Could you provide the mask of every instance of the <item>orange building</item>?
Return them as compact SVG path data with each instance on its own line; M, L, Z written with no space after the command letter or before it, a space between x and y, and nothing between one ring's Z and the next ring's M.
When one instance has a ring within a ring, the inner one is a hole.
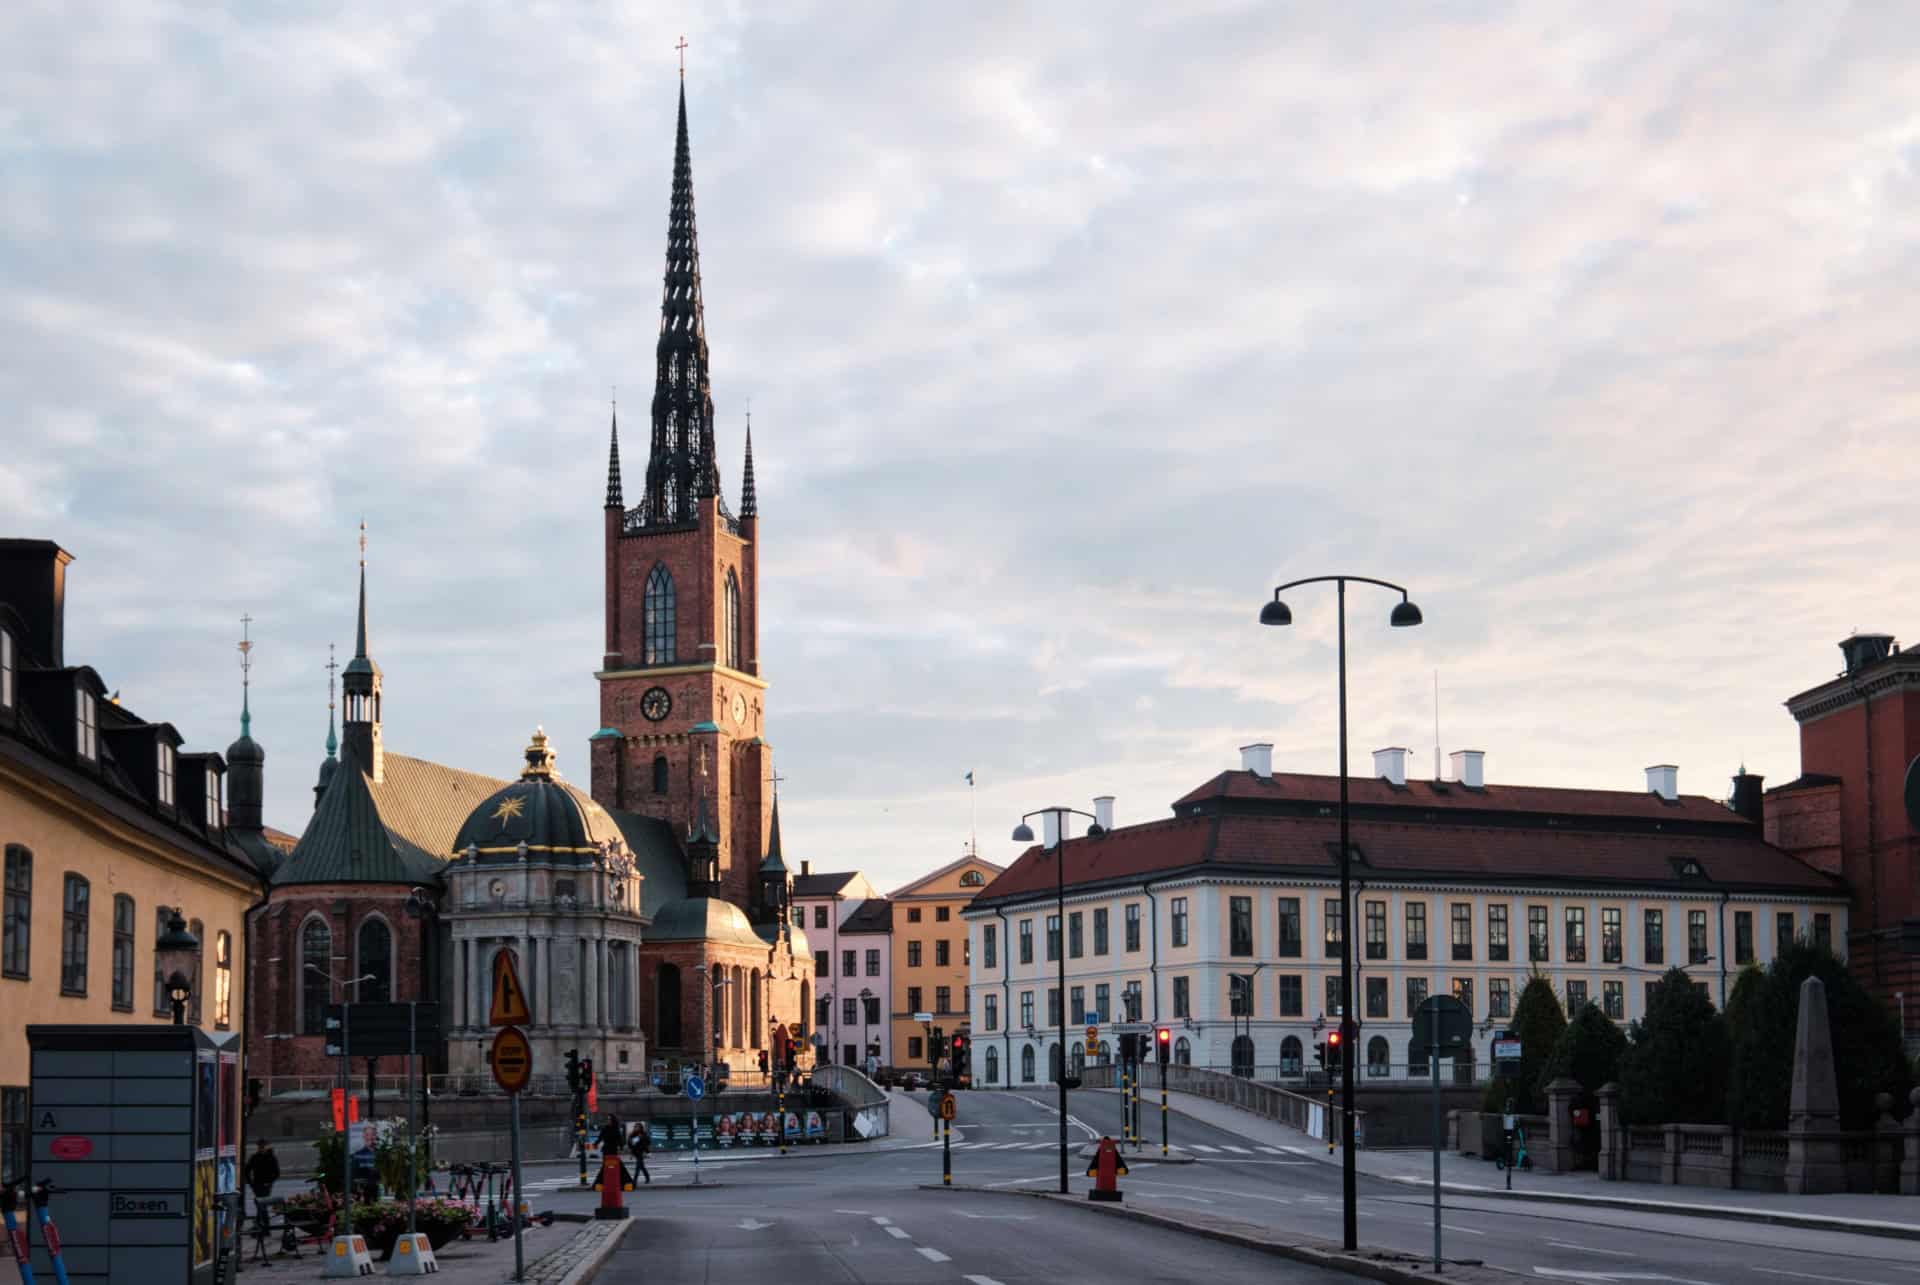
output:
M1003 868L976 856L966 856L889 894L892 907L892 1054L895 1066L906 1070L928 1066L927 1025L939 1026L948 1035L967 1027L969 1006L968 979L971 947L961 913ZM932 1014L930 1024L915 1018L917 1013Z

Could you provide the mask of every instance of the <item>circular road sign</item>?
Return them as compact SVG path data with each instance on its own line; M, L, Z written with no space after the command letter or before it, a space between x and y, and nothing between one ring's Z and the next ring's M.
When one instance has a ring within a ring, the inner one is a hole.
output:
M702 1077L696 1074L691 1074L684 1077L683 1082L683 1091L688 1100L700 1100L704 1095L704 1081Z
M957 1117L957 1103L953 1094L949 1091L941 1097L939 1108L940 1118L944 1121L951 1121Z
M490 1060L492 1072L499 1087L507 1093L520 1093L530 1081L533 1064L532 1051L526 1036L518 1027L504 1026L499 1029L493 1042Z

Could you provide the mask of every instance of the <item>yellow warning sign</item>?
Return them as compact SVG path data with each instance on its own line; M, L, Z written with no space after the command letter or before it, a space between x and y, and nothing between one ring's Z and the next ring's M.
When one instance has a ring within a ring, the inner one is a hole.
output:
M517 975L512 955L509 951L501 950L494 959L489 1026L526 1025L531 1023L531 1016L525 995Z

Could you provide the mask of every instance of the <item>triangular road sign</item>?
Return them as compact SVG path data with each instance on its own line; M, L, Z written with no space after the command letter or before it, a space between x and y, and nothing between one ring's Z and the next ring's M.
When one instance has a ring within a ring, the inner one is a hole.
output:
M493 1026L526 1025L531 1023L530 1011L509 951L501 950L494 958L489 1024Z

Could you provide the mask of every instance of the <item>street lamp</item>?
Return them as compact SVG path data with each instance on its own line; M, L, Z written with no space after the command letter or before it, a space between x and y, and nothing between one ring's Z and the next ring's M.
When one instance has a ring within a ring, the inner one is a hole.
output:
M1354 1048L1352 943L1351 858L1347 748L1345 599L1348 582L1376 585L1400 593L1403 600L1393 608L1388 622L1395 628L1418 626L1424 618L1404 587L1382 580L1356 576L1317 576L1277 585L1271 601L1263 605L1259 615L1260 624L1274 626L1291 625L1292 613L1280 596L1282 591L1305 584L1333 582L1337 587L1339 752L1339 867L1341 920L1341 1010L1339 1017L1343 1053L1341 1061L1342 1104L1340 1129L1343 1143L1343 1245L1347 1251L1357 1250L1357 1200L1354 1137Z
M316 964L306 962L304 969L327 980L340 988L340 1044L341 1126L342 1210L338 1226L343 1230L335 1238L334 1250L336 1254L346 1253L340 1246L341 1239L350 1239L352 1235L351 1207L352 1151L347 1105L351 1097L350 1060L349 1055L350 1018L347 990L375 979L375 974L369 973L353 979L340 979Z
M155 945L156 963L165 978L165 986L172 1010L172 1025L185 1026L185 1012L191 993L191 972L200 949L200 942L188 929L185 921L177 910L172 913L165 933L158 938Z
M1064 909L1064 854L1068 816L1077 815L1090 821L1086 837L1098 837L1106 832L1094 815L1076 809L1055 806L1025 813L1011 835L1012 843L1033 843L1035 836L1027 821L1033 816L1050 815L1055 818L1056 914L1059 935L1057 951L1059 1010L1058 1034L1059 1069L1056 1075L1059 1092L1059 1186L1061 1194L1068 1194L1068 1074L1066 1025L1067 1007L1066 967L1067 931Z
M707 1071L710 1077L712 1073L712 1066L717 1062L719 1042L723 1033L720 1023L721 1015L719 1008L721 990L733 984L731 978L725 975L725 968L714 970L705 964L695 965L694 972L708 975L710 988L709 1026L710 1030L710 1048Z

